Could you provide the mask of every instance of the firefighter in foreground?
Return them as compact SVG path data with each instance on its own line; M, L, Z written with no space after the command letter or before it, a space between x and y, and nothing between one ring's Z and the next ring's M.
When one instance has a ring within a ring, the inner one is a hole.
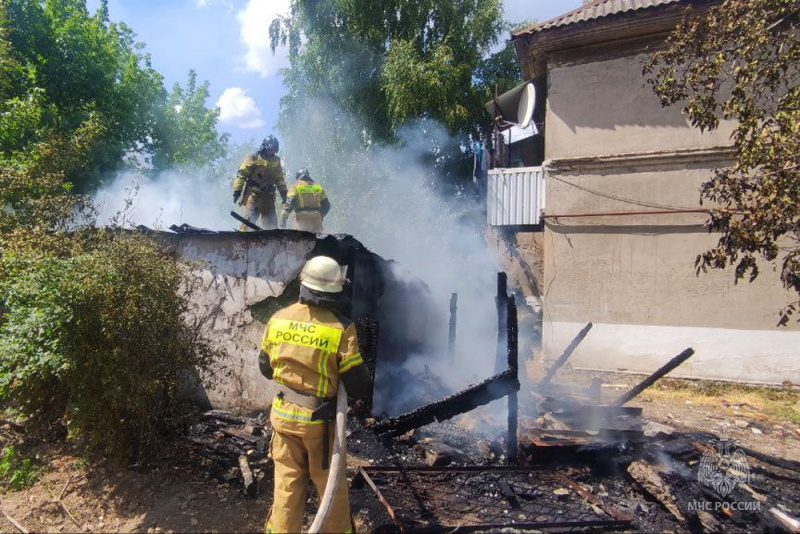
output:
M258 225L263 229L275 229L279 225L275 205L275 191L278 191L284 204L287 199L287 191L281 159L277 155L279 148L279 143L276 137L269 135L263 142L259 150L255 153L247 156L240 167L233 185L233 201L245 207L244 217L252 223ZM243 223L239 230L244 231L249 230ZM257 222L261 217L261 223Z
M284 205L281 220L281 228L285 226L290 213L295 212L295 226L297 230L318 233L323 233L323 219L328 213L331 206L322 186L315 182L307 169L301 169L296 174L296 184L289 189L287 201Z
M344 384L349 395L357 399L365 399L370 393L370 375L360 355L354 323L342 315L344 274L337 261L321 255L308 261L302 271L299 302L276 312L265 329L258 364L263 375L276 382L278 392L273 401L270 418L273 429L271 451L274 462L274 500L266 525L266 532L300 532L306 499L307 483L311 480L320 496L324 495L332 451L336 402L339 380ZM353 532L349 503L346 474L343 468L330 515L322 528L323 532Z

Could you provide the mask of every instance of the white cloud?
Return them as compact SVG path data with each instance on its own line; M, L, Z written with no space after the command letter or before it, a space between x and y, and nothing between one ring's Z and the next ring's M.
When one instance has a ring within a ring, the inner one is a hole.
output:
M277 49L274 55L270 48L269 35L269 28L272 22L276 17L288 14L290 9L290 0L248 0L246 7L237 13L237 19L240 24L240 38L246 49L244 59L245 70L258 73L262 77L274 75L281 69L289 66L288 51L284 48Z
M246 91L238 87L232 87L225 89L215 105L220 109L220 122L232 124L243 129L261 128L265 123L261 118L261 112L253 98L247 95Z

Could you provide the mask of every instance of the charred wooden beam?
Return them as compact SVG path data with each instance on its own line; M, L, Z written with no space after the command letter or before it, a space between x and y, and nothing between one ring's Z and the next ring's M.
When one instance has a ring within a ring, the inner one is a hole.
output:
M549 383L561 367L566 363L580 343L584 340L586 336L594 325L590 322L581 330L568 346L562 354L550 368L545 376L540 383L540 385L545 385Z
M380 325L379 321L366 317L362 317L356 321L356 328L360 351L365 364L369 371L371 379L371 390L370 394L366 400L365 413L371 413L374 394L374 382L379 342L379 331Z
M689 359L695 352L692 348L688 348L667 363L630 390L621 396L610 405L615 406L621 406L632 400L643 391L651 386L657 381Z
M448 351L448 355L450 362L454 362L455 358L456 337L457 317L457 310L458 294L454 292L451 297L450 306L449 336Z
M558 398L546 397L540 404L541 411L552 412L560 417L575 417L580 416L588 418L594 418L608 420L616 417L625 416L640 417L644 410L640 407L592 405L585 405L578 403L567 402L564 398Z
M256 231L262 231L263 229L241 216L237 213L231 210L230 214L231 216L246 226Z
M499 271L497 279L497 292L495 300L496 305L498 322L496 355L494 373L499 374L504 370L506 362L507 342L507 327L506 323L507 319L507 274Z
M638 460L631 463L627 470L632 479L640 485L644 491L650 495L656 500L681 523L685 524L687 520L680 507L673 488L667 484L659 471L656 467Z
M500 374L495 376L479 384L471 386L462 391L403 415L376 423L374 427L376 432L392 435L399 435L411 430L434 422L446 420L460 414L468 412L478 407L502 398L510 393L518 391L520 386L516 371L510 369Z
M518 374L518 318L516 305L513 296L507 298L507 359L508 371L512 372L515 379L519 385ZM517 462L518 450L517 440L518 420L518 400L516 390L508 393L508 449L507 454L508 462L513 465Z

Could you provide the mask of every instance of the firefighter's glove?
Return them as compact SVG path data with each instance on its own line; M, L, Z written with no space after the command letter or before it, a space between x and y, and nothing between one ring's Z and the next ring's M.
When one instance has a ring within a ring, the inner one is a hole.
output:
M235 190L233 193L233 203L237 203L241 195L241 190Z

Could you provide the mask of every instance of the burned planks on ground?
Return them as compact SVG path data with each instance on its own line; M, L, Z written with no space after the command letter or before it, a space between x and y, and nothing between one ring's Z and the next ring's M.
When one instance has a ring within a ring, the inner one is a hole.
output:
M520 384L515 371L510 369L479 384L469 387L462 391L403 415L377 422L374 426L376 432L393 436L397 436L414 429L434 422L447 420L457 415L465 413L508 395L511 391L519 391Z
M213 410L202 414L198 422L190 427L186 438L190 446L190 459L197 465L205 469L213 477L223 482L240 486L247 495L253 496L257 494L260 481L265 477L267 468L271 463L268 456L271 427L266 417L252 418L237 415L221 410Z

